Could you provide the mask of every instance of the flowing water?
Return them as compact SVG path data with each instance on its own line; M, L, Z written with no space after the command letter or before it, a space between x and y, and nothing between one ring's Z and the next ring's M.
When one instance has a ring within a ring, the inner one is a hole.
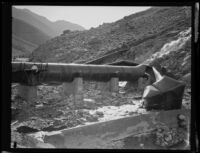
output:
M170 53L171 52L176 51L180 49L185 45L187 41L191 39L191 28L188 28L188 29L179 33L177 37L179 37L175 40L171 40L173 41L168 42L165 44L163 46L159 51L150 56L150 58L145 61L144 64L148 64L149 63L155 59L157 58L161 58L161 57Z
M130 115L132 116L133 114L138 115L136 114L147 112L143 109L139 109L141 103L138 101L139 102L135 102L134 105L129 104L118 106L104 106L99 108L95 110L89 110L90 114L94 114L98 111L103 112L104 116L101 118L99 118L100 123L102 121L107 121L121 118L130 116Z
M119 81L119 87L125 87L127 83L127 81Z
M170 42L165 44L161 49L160 54L159 53L158 57L162 57L163 55L168 54L172 51L175 51L181 49L186 42L191 38L191 28L188 29L179 33L179 36L177 40L174 40Z

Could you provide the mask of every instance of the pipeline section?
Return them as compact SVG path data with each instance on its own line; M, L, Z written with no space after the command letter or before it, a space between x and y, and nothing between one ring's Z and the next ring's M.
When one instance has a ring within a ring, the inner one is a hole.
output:
M27 81L30 74L36 76L36 80L43 83L58 82L69 82L73 81L74 77L81 77L85 80L101 81L105 82L110 80L113 77L118 77L120 82L121 81L133 81L144 75L146 71L147 67L146 65L127 66L109 65L103 65L81 64L76 64L54 63L40 63L24 62L26 63L18 62L12 62L12 83L28 83Z

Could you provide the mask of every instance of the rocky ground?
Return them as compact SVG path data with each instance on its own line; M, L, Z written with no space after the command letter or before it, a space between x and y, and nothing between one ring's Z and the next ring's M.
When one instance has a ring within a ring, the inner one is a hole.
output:
M122 93L118 95L116 94L111 94L103 92L99 90L85 90L83 103L81 105L82 109L77 109L73 100L72 96L63 97L62 93L58 92L63 88L60 86L53 87L47 86L40 86L38 89L38 95L39 93L38 100L33 103L28 103L20 97L14 94L16 89L13 89L12 105L13 113L13 121L18 119L18 122L25 122L23 124L36 130L40 130L51 131L60 128L69 127L73 127L77 125L82 124L88 121L91 122L98 121L98 118L105 116L102 111L96 111L91 114L90 111L105 106L121 106L126 104L133 105L137 104L137 108L139 108L140 100L142 99L134 100L134 95ZM31 121L27 123L27 119L31 119ZM132 112L125 112L128 113Z
M131 91L124 91L124 88L120 88L119 94L114 94L96 89L95 90L94 83L90 83L85 86L84 93L84 101L81 106L81 108L77 108L73 100L73 96L67 96L63 97L62 90L62 86L39 86L38 91L38 99L33 103L29 103L17 95L16 90L16 86L12 88L12 111L11 138L11 142L17 142L18 147L33 147L37 140L43 141L42 140L43 135L42 132L46 132L55 131L59 130L93 123L95 122L104 121L130 116L141 114L147 111L142 107L141 92ZM189 88L187 88L184 95L183 102L183 107L190 109L190 102L191 92ZM123 143L123 146L129 144L130 140L134 139L134 143L136 138L128 138L122 141L113 142L113 148L120 147ZM34 133L39 133L37 134L33 134Z

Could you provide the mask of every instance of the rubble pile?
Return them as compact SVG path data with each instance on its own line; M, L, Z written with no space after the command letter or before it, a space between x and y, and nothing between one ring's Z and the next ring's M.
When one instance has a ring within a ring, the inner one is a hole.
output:
M158 125L156 129L154 134L155 138L155 144L160 146L163 147L172 147L181 143L188 140L188 131L184 115L179 115L178 117L177 115L178 125L177 127L171 127L171 128L165 125Z
M20 145L24 146L24 141L22 141L26 135L26 133L32 133L40 131L45 131L47 132L65 129L82 125L89 124L93 122L106 121L112 119L116 119L122 117L136 115L141 114L146 110L142 108L142 100L140 97L138 100L138 94L129 92L124 92L117 94L101 91L90 86L84 89L84 100L81 108L76 108L72 95L63 97L61 93L60 95L61 86L54 86L50 87L46 86L41 86L37 89L39 90L38 94L39 94L37 101L33 104L29 103L22 98L16 95L15 88L13 88L12 103L12 113L15 113L12 118L12 122L17 121L17 123L12 126L12 142L16 141ZM171 146L176 143L180 142L185 139L184 135L187 131L184 131L182 127L178 129L172 129L165 127L161 126L156 130L155 137L156 137L155 144L160 146L167 147ZM113 147L122 146L123 142L113 142L113 144L108 147L112 148ZM191 95L188 95L189 90L187 90L184 99L189 97ZM182 122L183 126L185 124ZM119 109L119 111L115 110ZM16 113L16 109L18 112Z
M20 124L15 124L16 131L23 133L28 133L40 131L53 131L85 124L87 122L97 122L100 118L104 117L104 112L97 109L106 106L120 106L128 104L131 105L138 105L141 101L133 101L134 95L129 93L115 94L99 91L101 90L90 90L87 88L84 93L84 100L81 105L81 108L77 108L72 95L63 97L64 96L60 93L62 86L51 86L53 87L45 86L38 86L38 96L37 100L33 103L29 103L25 100L17 95L14 95L18 93L14 92L17 88L13 88L12 103L12 114L13 112L12 119L14 121L18 120ZM127 111L127 114L130 115L135 114Z

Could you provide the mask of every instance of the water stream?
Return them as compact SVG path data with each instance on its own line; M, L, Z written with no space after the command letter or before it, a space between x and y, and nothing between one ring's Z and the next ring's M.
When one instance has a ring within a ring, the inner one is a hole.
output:
M157 58L161 58L161 57L170 53L171 52L176 51L180 49L185 45L187 41L191 39L191 28L189 28L185 30L180 32L177 36L178 38L169 42L165 43L161 49L157 52L152 55L145 61L144 60L144 64L148 64L149 63Z

